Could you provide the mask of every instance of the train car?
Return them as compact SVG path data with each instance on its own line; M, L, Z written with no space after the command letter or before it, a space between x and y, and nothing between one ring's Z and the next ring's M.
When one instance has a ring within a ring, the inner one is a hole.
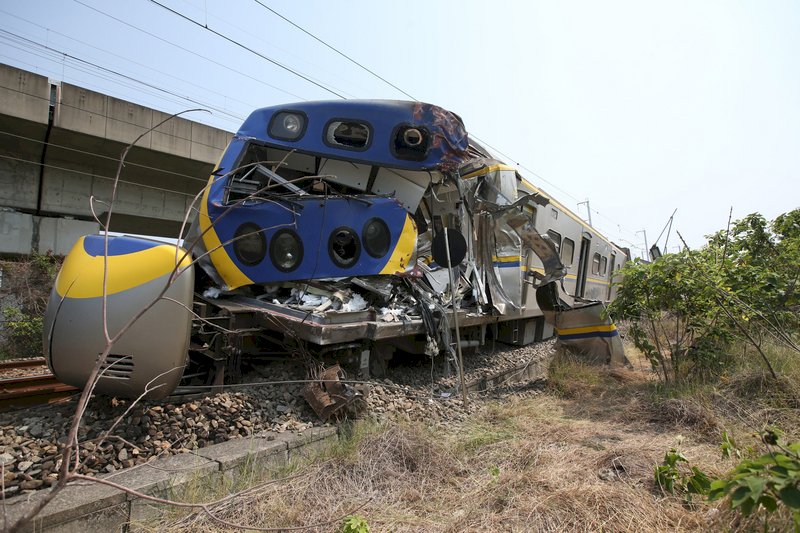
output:
M463 121L455 113L417 101L350 101L308 102L259 109L251 114L229 144L198 200L194 222L178 246L136 237L93 235L82 238L66 258L52 293L45 317L45 351L50 368L62 382L84 387L93 367L101 371L95 390L108 395L163 397L188 384L216 386L237 378L244 360L285 354L347 361L365 375L384 373L388 360L401 353L453 354L451 327L455 315L462 329L459 341L465 346L481 345L489 335L520 345L551 336L554 326L537 303L536 289L548 285L558 292L557 303L565 309L583 299L606 301L614 297L613 276L626 260L625 252L468 137ZM107 351L108 341L135 319Z

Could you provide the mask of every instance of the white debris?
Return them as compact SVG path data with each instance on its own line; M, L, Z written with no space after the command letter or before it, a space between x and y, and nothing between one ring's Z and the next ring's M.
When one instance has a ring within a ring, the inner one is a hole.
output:
M400 318L404 311L405 310L401 309L384 307L379 310L379 316L380 320L387 322L393 322L400 321Z
M342 311L348 312L352 312L359 311L366 309L367 303L363 297L357 293L354 292L351 299L342 305Z
M206 298L216 299L222 292L222 290L216 287L210 287L203 292L203 297Z
M300 298L300 304L298 307L301 309L314 309L327 302L331 300L324 296L305 293Z

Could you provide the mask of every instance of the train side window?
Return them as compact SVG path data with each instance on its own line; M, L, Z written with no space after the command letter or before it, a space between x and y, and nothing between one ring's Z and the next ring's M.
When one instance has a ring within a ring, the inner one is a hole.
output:
M551 208L551 214L554 220L558 218L558 212L555 208Z
M537 211L535 207L529 205L525 205L522 209L523 209L523 213L529 218L532 224L535 224L536 217L537 213Z
M601 275L606 275L607 271L607 258L604 256L602 256L601 259L600 271Z
M563 238L560 254L561 260L566 267L570 267L573 263L574 257L574 248L575 246L574 241L568 238Z
M553 242L555 246L557 254L560 251L561 247L561 235L557 232L551 229L547 231L548 235Z
M599 253L594 253L592 260L592 264L591 271L592 274L599 275L601 260L600 262L601 257Z

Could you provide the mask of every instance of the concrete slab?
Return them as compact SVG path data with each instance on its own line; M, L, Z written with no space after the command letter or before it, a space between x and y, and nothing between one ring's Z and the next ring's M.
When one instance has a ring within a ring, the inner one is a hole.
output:
M140 465L134 468L103 476L103 478L135 491L152 495L155 491L169 489L198 477L206 476L219 470L219 466L216 462L194 454L186 453L163 458ZM129 500L135 497L129 494Z
M221 156L224 149L232 138L232 134L228 132L197 123L192 123L192 133L191 158L195 160L209 162L213 164L217 164Z
M50 84L48 78L43 76L12 67L8 65L0 64L0 113L44 124L48 123L50 96Z
M288 453L290 459L304 457L315 454L327 447L338 438L338 432L336 427L315 427L309 429L298 435L288 443L289 447Z
M190 121L180 117L176 117L171 119L159 126L152 132L151 141L151 149L162 152L186 158L191 158L191 144L192 124ZM156 126L171 115L155 110L152 114L152 126Z
M267 438L253 437L236 439L205 448L197 450L197 454L209 460L216 461L220 466L220 470L225 471L239 467L251 461L266 462L281 464L287 461L288 439L274 437L271 441Z
M121 524L127 522L127 494L114 488L92 482L82 482L66 486L46 507L24 531L37 531L78 520L90 519L98 522ZM7 525L11 525L21 518L50 493L50 489L8 499L5 504ZM108 513L104 510L117 507Z
M56 108L54 126L61 128L102 138L106 137L107 105L108 96L66 83L61 83L61 99Z
M151 134L147 132L151 128L153 110L143 106L109 96L105 136L108 139L118 141L126 145L134 142L141 135L145 135L134 145L141 148L150 148L151 140Z
M181 454L152 461L131 470L127 470L104 477L128 488L144 494L177 501L183 501L188 491L195 485L212 484L219 481L219 463L193 454ZM131 503L129 520L133 522L147 520L159 515L168 506L153 502L128 494Z

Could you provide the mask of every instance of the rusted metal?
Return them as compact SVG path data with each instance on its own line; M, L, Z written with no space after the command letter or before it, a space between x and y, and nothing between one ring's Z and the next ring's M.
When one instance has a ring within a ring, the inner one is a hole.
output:
M0 380L0 409L44 403L50 403L75 393L80 389L61 383L51 374L42 374L42 375L19 377Z
M349 385L340 381L346 376L338 364L328 368L321 373L318 381L309 382L304 388L303 393L304 398L322 420L328 420L335 415L339 414L346 408L353 405L357 400L364 399L368 393L368 390Z

